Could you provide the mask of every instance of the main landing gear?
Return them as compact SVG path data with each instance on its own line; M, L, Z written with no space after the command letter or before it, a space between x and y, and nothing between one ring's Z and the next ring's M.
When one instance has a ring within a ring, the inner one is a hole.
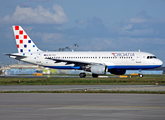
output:
M86 73L84 72L83 72L79 74L80 78L85 78L86 77Z
M86 73L84 72L82 72L79 74L80 78L85 78L86 77ZM97 78L98 76L98 74L92 74L92 75L93 78Z

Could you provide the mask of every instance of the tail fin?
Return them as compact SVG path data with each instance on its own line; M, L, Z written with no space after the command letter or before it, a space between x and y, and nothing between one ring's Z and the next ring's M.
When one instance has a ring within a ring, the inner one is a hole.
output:
M13 29L14 33L17 46L19 54L20 53L28 53L26 52L30 53L33 52L42 51L39 49L38 48L33 42L30 38L22 28L21 26L13 26Z

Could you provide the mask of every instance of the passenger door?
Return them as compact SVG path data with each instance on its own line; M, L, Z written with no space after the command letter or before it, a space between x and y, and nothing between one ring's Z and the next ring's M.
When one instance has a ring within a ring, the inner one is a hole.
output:
M141 53L137 53L136 56L136 63L141 63Z

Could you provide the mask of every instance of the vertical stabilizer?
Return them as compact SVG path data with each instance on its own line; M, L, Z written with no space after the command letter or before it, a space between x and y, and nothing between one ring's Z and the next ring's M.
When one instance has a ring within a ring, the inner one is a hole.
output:
M38 48L33 42L30 38L22 28L21 26L13 26L13 29L14 33L17 46L18 52L21 53L29 53L33 52L42 51L39 49Z

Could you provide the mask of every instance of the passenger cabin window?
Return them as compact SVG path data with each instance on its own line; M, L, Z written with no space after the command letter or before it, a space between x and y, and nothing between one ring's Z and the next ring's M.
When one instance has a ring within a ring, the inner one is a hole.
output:
M147 59L151 59L155 58L156 60L156 56L147 56Z

